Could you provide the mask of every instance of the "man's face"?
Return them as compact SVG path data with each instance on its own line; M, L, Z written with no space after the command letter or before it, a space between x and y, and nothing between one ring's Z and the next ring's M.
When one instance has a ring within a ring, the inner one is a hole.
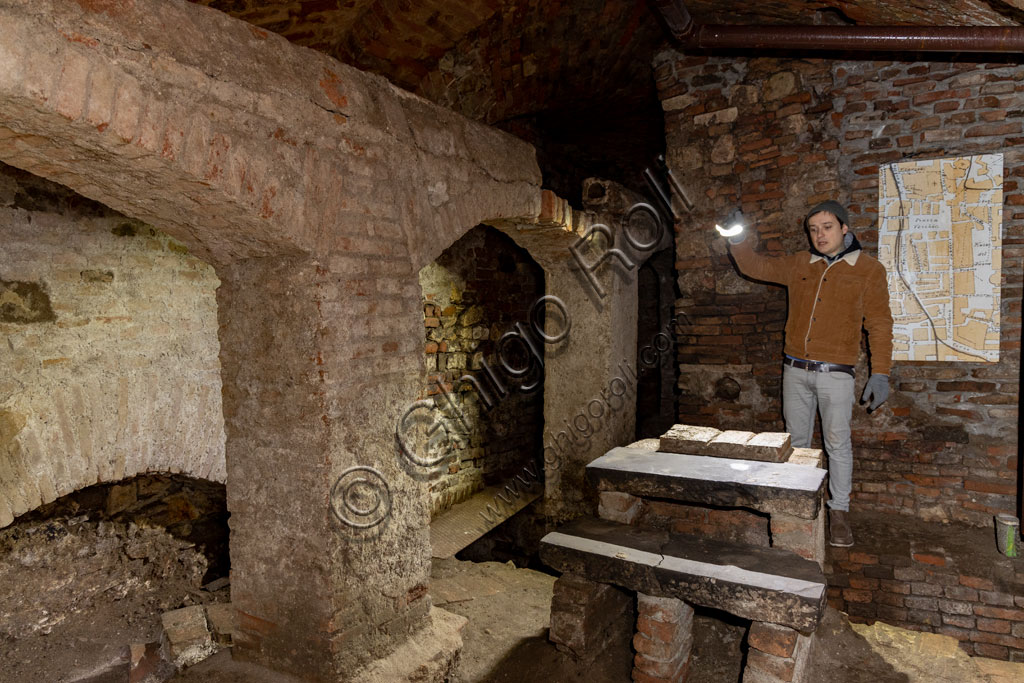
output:
M844 248L844 237L848 230L847 225L841 225L838 219L832 214L826 211L822 211L811 216L808 220L808 230L812 243L818 251L830 257L838 254Z

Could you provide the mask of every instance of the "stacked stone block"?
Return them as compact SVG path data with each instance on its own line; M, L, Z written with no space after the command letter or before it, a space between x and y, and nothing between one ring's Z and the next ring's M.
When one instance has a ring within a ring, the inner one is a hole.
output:
M681 683L686 680L689 669L692 644L693 608L681 600L637 593L637 621L636 632L633 638L633 646L636 651L632 680L638 683Z
M784 626L762 622L754 622L751 626L747 639L749 647L746 666L743 675L742 683L792 683L805 680L813 636Z
M823 565L825 558L825 506L822 500L814 519L806 519L793 514L777 512L767 515L744 509L727 509L655 499L613 490L601 490L599 496L598 516L609 521L761 546L782 548ZM692 608L682 600L638 594L638 618L633 643L636 653L632 680L649 682L684 681L687 675L691 642ZM651 440L630 445L639 451L656 451L737 459L781 462L802 466L821 467L821 450L791 448L789 435L784 433L753 433L689 425L676 425L656 443ZM812 636L784 626L754 621L750 633L750 652L743 680L747 683L786 683L804 680ZM552 640L563 615L556 616L555 605L561 601L556 596L552 609Z
M584 661L591 661L615 640L628 637L632 626L633 602L628 593L610 585L591 581L579 575L566 573L557 579L554 586L551 608L551 617L549 637L560 651L567 652Z

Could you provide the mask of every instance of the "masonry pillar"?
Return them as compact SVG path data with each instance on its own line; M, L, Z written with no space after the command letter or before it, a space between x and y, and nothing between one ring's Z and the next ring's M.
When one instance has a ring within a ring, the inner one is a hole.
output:
M218 294L227 439L227 493L231 528L232 600L239 613L234 656L317 681L348 680L365 663L388 655L414 631L426 625L428 613L429 539L426 489L400 471L393 429L403 407L417 396L419 373L419 300L411 271L388 296L366 296L366 290L377 292L372 268L401 265L393 261L376 266L368 259L337 257L325 263L303 258L251 258L224 267Z
M606 296L601 297L571 261L546 268L547 293L561 298L572 317L572 327L564 346L545 357L544 405L545 509L547 516L556 521L566 520L596 508L596 496L585 482L585 465L613 448L633 441L636 414L636 274L604 267L598 274Z

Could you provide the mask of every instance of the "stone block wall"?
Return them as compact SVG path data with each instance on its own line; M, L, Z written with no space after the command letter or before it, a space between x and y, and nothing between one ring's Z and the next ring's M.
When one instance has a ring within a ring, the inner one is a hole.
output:
M146 224L123 217L64 188L8 166L0 165L0 336L5 340L0 368L0 528L17 516L88 485L130 478L144 472L173 472L221 482L225 481L224 436L215 290L220 282L209 265L189 255L184 245Z
M444 445L451 457L440 478L431 483L432 514L437 514L485 487L511 478L540 455L543 420L544 345L535 341L541 358L534 357L518 335L516 324L535 337L530 319L532 305L544 294L544 272L527 253L499 231L481 226L470 231L420 272L424 311L426 374L425 395L434 396L452 436ZM523 377L514 377L508 370L527 370ZM500 341L508 332L517 335ZM477 384L461 378L473 376Z
M1024 72L1014 64L919 63L690 57L668 50L656 58L656 78L666 118L667 158L698 205L677 227L678 319L684 321L679 341L680 387L679 422L774 432L781 429L781 358L786 309L785 290L740 278L712 226L738 207L755 227L760 252L778 255L808 248L801 221L809 205L832 196L850 207L851 226L868 253L877 254L878 165L904 159L925 159L994 152L1004 154L1003 258L1000 359L997 363L896 363L891 375L893 397L872 416L855 407L853 424L855 457L853 508L893 511L927 520L988 524L996 512L1014 512L1018 410L1024 197L1021 193ZM862 387L867 377L867 354L863 355L856 386Z

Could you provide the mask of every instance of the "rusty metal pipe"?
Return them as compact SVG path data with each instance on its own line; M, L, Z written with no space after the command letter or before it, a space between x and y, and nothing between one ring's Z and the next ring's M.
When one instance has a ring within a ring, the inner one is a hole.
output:
M1008 53L1024 52L1024 27L883 26L785 25L700 25L694 22L683 0L651 0L673 37L684 48L712 49L809 50L852 51Z
M681 42L684 47L707 49L778 49L801 50L922 52L1024 53L1024 27L966 27L874 26L796 26L774 25L743 26L731 25L695 25Z

